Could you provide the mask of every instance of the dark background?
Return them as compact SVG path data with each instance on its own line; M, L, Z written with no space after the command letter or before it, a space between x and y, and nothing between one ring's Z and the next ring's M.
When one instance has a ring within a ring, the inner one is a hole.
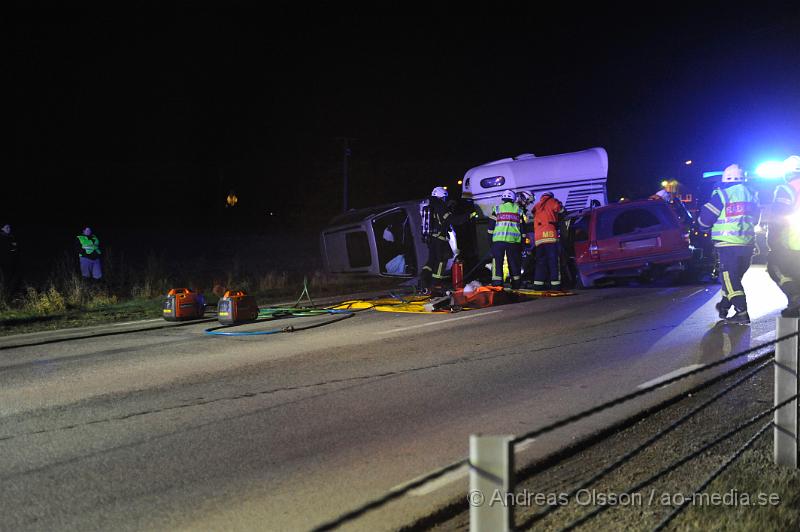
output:
M602 146L609 152L609 197L650 195L667 176L690 182L707 170L720 170L734 161L751 170L762 160L800 153L800 18L795 3L778 3L739 8L653 8L615 12L566 6L566 11L459 17L440 13L360 15L315 11L230 9L210 12L185 3L150 10L133 4L123 12L74 8L32 10L17 6L10 19L12 150L4 181L0 215L30 242L48 238L70 243L81 226L91 224L105 241L145 241L153 235L256 234L312 235L342 209L342 138L350 138L350 207L423 197L435 185L454 184L472 166L524 152L546 155ZM240 200L235 208L225 208L225 196L233 189Z

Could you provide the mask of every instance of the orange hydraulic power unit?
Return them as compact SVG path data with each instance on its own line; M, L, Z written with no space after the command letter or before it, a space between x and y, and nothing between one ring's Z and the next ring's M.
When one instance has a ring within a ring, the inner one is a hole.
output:
M173 288L168 293L163 305L163 316L166 321L177 321L203 318L205 309L205 299L203 295L192 291L187 288Z
M224 325L228 325L257 320L259 313L259 309L254 296L247 295L244 291L226 291L224 295L218 302L218 321Z

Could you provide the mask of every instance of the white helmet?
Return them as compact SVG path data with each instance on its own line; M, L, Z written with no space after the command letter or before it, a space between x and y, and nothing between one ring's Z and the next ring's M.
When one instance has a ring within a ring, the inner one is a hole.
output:
M436 187L432 190L431 195L432 197L436 197L441 199L445 199L448 197L448 193L446 189L442 187Z
M502 193L501 198L504 201L509 201L513 202L516 201L516 197L517 197L516 193L512 190L507 190Z
M795 177L800 176L800 156L797 155L793 155L784 160L783 165L785 178L788 180Z
M743 182L745 178L743 169L737 165L739 164L731 164L723 170L722 180L720 180L724 183L728 183Z

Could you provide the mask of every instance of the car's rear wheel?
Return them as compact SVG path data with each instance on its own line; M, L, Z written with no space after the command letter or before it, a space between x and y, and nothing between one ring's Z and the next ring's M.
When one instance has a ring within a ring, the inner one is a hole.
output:
M590 288L594 285L594 281L590 278L585 276L578 271L576 278L576 288L582 289L586 289Z

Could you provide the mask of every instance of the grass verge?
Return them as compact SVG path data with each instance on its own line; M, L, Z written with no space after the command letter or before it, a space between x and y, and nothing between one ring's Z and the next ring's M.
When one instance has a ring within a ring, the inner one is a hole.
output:
M95 288L83 286L79 280L70 279L59 286L52 284L41 290L28 286L22 295L12 303L7 302L0 307L0 336L118 322L162 317L162 302L169 288L186 285L164 279L156 282L146 282L135 284L131 293L114 293L114 287ZM208 304L214 305L226 289L242 289L255 296L261 306L289 301L299 297L303 289L303 276L290 274L286 272L271 272L260 276L244 277L237 280L230 277L205 288L190 287L204 293ZM389 290L396 287L401 283L397 279L328 274L321 272L315 272L306 277L310 294L314 298L342 295L355 292Z

